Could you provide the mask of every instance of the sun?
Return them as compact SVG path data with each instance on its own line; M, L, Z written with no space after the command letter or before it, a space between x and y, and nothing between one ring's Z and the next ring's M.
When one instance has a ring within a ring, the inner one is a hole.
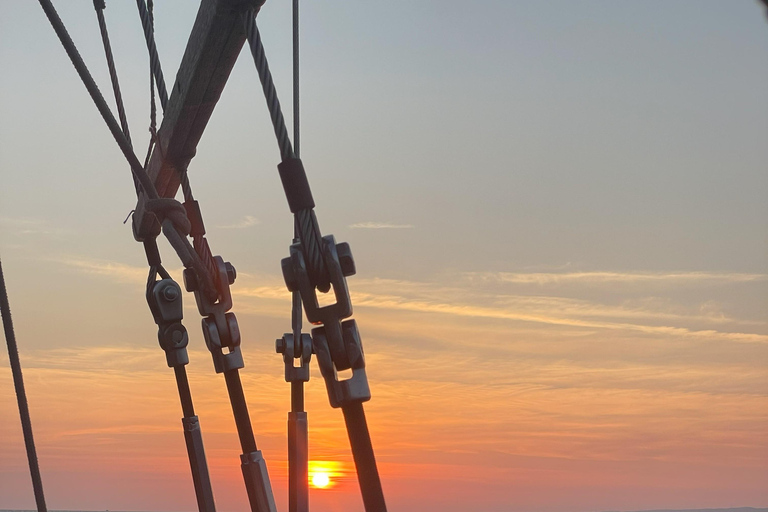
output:
M343 462L338 461L318 460L310 460L308 470L309 484L313 489L324 490L332 489L342 482L348 472Z
M327 488L331 482L329 473L321 471L313 473L311 477L311 482L313 487L320 488Z

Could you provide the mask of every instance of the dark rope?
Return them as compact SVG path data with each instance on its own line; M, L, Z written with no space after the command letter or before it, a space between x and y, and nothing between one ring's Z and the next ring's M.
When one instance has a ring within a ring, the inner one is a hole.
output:
M94 7L96 12L106 59L109 71L111 82L119 117L121 128L128 142L132 145L130 133L121 92L117 73L106 24L104 10L106 6L104 0L94 0ZM139 183L136 177L133 176L134 186L138 193L139 187Z
M325 292L330 289L330 283L322 254L322 249L321 245L322 237L316 217L315 213L313 209L305 209L297 212L295 215L296 224L299 229L299 237L301 241L307 261L309 274L313 281L313 283L320 291Z
M154 37L154 28L152 8L153 1L149 0L149 10L144 0L137 0L137 5L142 24L146 42L149 53L151 70L156 82L162 109L165 112L168 101L168 96Z
M0 307L16 395L22 426L23 434L37 508L39 512L47 512L38 460L35 447L29 409L23 381L22 370L12 320L10 307L1 262L0 263Z
M40 4L87 90L124 156L128 162L133 173L148 199L158 199L159 195L152 181L134 153L131 145L116 120L67 31L50 0L39 0ZM185 236L179 235L171 219L161 219L162 231L186 268L194 268L199 277L202 277L201 290L209 297L215 300L218 295L212 276Z
M300 158L300 136L299 95L300 91L299 84L299 0L293 0L293 77L293 109L294 151L297 158ZM292 293L292 331L294 336L294 340L301 340L302 322L302 308L301 295L297 290ZM298 224L294 221L294 228L293 243L300 243Z
M251 51L261 82L280 151L281 161L294 157L294 154L273 80L266 58L260 34L256 25L254 15L252 11L245 14L245 28Z
M245 14L245 29L251 51L262 86L280 151L282 162L295 156L288 133L282 111L259 32L255 22L255 13L251 11ZM327 291L330 287L329 279L322 254L322 237L313 209L305 209L296 212L295 221L304 252L308 267L308 271L314 285L321 291Z
M38 0L58 37L101 115L136 177L147 196L151 199L159 197L152 182L134 153L130 143L123 133L78 51L50 0Z
M299 0L293 0L293 93L293 111L294 153L297 158L300 158L300 124L299 95L300 91L299 82Z
M105 3L101 0L94 0L94 5L98 20L102 41L104 48L114 95L116 103L121 127L126 138L130 143L131 139L118 79L117 73L106 24L104 13Z

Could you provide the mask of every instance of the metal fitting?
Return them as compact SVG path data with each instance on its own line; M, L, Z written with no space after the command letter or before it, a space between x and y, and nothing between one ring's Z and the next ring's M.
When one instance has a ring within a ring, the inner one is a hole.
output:
M313 348L316 355L321 372L325 382L331 406L337 408L352 403L369 401L371 396L365 369L365 364L361 340L355 320L348 320L340 323L340 329L346 354L346 358L352 370L352 378L339 381L337 370L345 369L336 364L331 347L331 341L328 336L327 326L312 329Z
M345 242L336 244L336 250L343 275L348 277L356 274L356 268L349 244Z
M183 271L183 280L186 292L196 292L198 289L198 285L197 276L193 268L185 268Z
M228 282L231 286L235 282L237 274L235 267L229 262L225 262L226 271L228 280Z
M312 337L308 334L302 334L297 344L293 333L285 333L282 338L276 339L276 352L283 354L283 358L285 366L285 378L286 382L300 381L305 382L309 381L309 364L311 359L312 349ZM295 366L296 359L299 359L299 366Z
M322 238L323 244L323 258L326 264L331 286L336 299L336 303L320 308L317 296L317 291L310 279L300 242L290 246L290 257L282 260L281 264L288 291L300 291L307 318L313 324L327 324L347 318L352 315L352 308L344 272L340 262L336 244L333 235L329 235ZM354 270L354 264L348 244L339 244L344 252L347 270Z
M232 299L229 283L233 282L236 276L235 268L230 264L225 262L220 256L215 256L214 259L218 272L219 281L218 300L214 302L204 295L196 286L197 281L193 269L187 269L184 273L186 287L193 285L198 311L204 317L202 321L202 328L207 347L212 355L216 373L221 373L229 370L243 368L244 364L240 348L240 332L236 317L233 313L228 312L232 306Z
M154 319L158 327L158 340L161 347L165 352L167 363L169 367L188 364L188 355L186 349L188 342L188 334L186 329L181 323L183 316L183 307L180 287L173 279L163 279L155 282L147 294L147 300Z

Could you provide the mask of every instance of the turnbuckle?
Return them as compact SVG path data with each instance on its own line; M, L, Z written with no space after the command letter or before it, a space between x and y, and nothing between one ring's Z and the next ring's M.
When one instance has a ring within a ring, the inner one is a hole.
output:
M183 313L182 296L180 287L173 279L165 278L154 283L147 291L147 300L155 322L158 326L158 338L160 346L165 352L168 366L172 367L188 364L189 360L186 348L188 344L188 334L186 328L182 325Z
M307 317L311 323L322 326L312 329L312 344L328 393L331 406L335 408L355 402L359 403L369 400L371 396L366 374L362 344L355 320L342 321L352 315L352 306L345 276L355 275L355 266L349 245L345 243L336 244L334 237L329 235L323 238L323 255L336 303L320 307L317 297L317 291L311 281L300 243L290 245L290 257L282 259L282 269L285 281L289 291L299 291L301 296ZM339 380L338 371L352 369L352 377L345 380Z
M228 312L232 307L230 284L234 283L236 276L236 272L233 266L228 262L224 262L220 256L215 256L214 259L218 273L219 281L218 299L214 302L199 290L196 275L193 269L185 269L183 275L186 290L194 292L199 313L203 316L202 323L202 328L206 344L212 356L216 373L222 373L230 370L243 368L244 364L242 354L240 350L240 333L238 323L234 313Z

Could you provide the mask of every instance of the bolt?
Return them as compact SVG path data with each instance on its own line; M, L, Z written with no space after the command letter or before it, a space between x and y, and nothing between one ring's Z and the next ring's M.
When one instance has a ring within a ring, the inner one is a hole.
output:
M351 251L349 244L345 242L343 242L336 245L337 254L343 275L348 277L354 275L356 271L355 263Z
M237 275L235 267L229 262L226 262L225 265L229 284L232 285L235 281Z
M163 288L162 292L164 299L168 301L168 302L172 302L176 300L179 296L179 291L176 287L172 285L168 285Z
M285 338L279 338L281 339L276 339L276 353L284 353L286 348L286 342Z
M180 330L174 330L172 334L172 342L177 345L182 342L184 335L184 333Z
M299 287L293 267L292 261L290 257L281 259L281 264L283 276L288 290L292 292L297 291Z
M197 277L193 268L188 268L183 271L183 278L185 289L189 292L195 292L198 288Z

